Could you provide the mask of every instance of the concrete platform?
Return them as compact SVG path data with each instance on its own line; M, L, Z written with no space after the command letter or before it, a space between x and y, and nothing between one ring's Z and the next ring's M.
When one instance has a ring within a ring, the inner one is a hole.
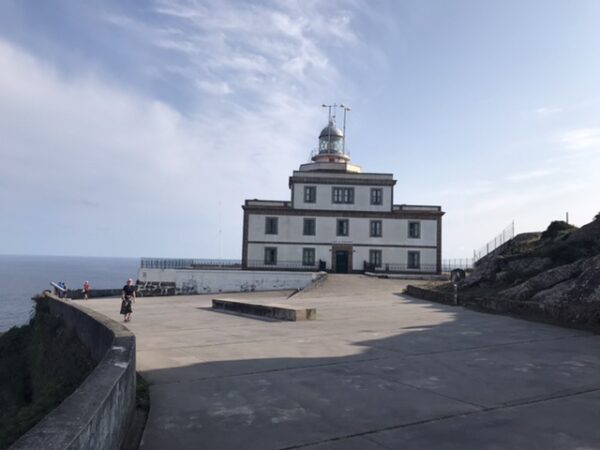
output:
M249 302L267 296L270 302L319 308L319 320L292 323L218 313L211 309L211 296L138 299L129 328L137 335L137 366L149 382L152 405L141 448L146 449L343 449L546 449L600 449L600 336L587 333L403 297L404 281L349 275L332 276L321 286L287 299L288 292L237 294L227 296ZM88 300L87 305L118 320L119 300Z
M300 306L294 306L282 304L277 304L254 301L253 302L238 300L218 298L212 299L212 309L243 314L280 320L293 321L316 320L316 308L308 308Z

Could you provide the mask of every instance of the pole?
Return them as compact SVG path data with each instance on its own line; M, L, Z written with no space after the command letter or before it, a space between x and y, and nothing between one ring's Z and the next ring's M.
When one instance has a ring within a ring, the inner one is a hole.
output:
M343 136L344 134L343 141L343 153L345 154L346 133L346 115L347 111L351 111L351 108L343 104L340 104L340 107L342 107L344 111L343 124Z

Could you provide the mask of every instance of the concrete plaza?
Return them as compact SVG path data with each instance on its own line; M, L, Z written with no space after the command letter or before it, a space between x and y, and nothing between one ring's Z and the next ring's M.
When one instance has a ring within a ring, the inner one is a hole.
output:
M348 449L600 449L600 335L416 300L401 294L406 282L351 275L331 275L323 284L288 299L285 292L220 295L231 298L250 298L317 308L317 321L281 322L240 316L210 310L210 301L216 295L142 298L135 304L132 322L126 325L137 335L137 368L150 384L151 409L141 449ZM119 321L119 299L100 299L80 303Z

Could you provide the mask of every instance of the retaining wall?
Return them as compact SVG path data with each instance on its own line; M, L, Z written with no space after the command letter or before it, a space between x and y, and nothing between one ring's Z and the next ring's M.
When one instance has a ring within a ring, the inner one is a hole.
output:
M407 285L405 289L405 293L414 297L435 302L454 305L455 303L454 297L453 295L417 286L411 285Z
M47 294L37 301L47 301L52 314L62 317L68 327L73 327L79 338L88 348L93 358L98 364L82 385L41 421L11 446L11 450L32 449L94 449L102 450L119 449L124 439L135 409L136 374L135 355L135 336L120 324L94 311Z
M181 295L202 294L226 292L243 292L277 290L303 289L317 279L321 277L324 273L285 271L228 270L176 269L149 269L141 268L138 275L138 291L139 296L160 295Z
M461 296L459 291L458 300L459 305L478 310L512 315L534 320L553 323L559 325L583 327L595 331L600 331L600 302L579 304L571 303L548 304L532 301L524 301L498 297L469 297ZM405 292L409 295L426 300L447 304L454 304L454 296L430 289L408 285Z

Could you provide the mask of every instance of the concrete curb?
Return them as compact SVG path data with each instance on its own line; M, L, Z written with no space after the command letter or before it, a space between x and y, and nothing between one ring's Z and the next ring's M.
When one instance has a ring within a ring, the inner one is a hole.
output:
M46 301L51 313L62 318L68 326L73 328L83 343L90 350L92 357L98 364L81 386L36 425L12 445L10 450L33 449L119 449L125 437L136 406L136 355L135 336L125 327L101 314L66 300L61 300L50 294L46 294L37 301Z

